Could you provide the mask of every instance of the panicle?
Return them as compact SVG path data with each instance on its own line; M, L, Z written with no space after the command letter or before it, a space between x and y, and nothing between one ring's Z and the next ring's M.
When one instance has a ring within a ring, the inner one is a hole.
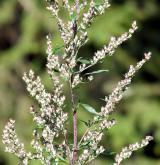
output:
M111 37L110 41L109 42L108 46L105 45L101 50L97 51L93 57L93 59L91 61L92 64L96 64L96 63L104 58L105 58L106 55L110 55L109 56L113 55L116 49L120 45L125 41L132 37L133 34L137 29L136 21L135 20L132 24L132 25L128 32L127 32L123 34L119 37L118 38L114 37Z
M151 140L153 140L153 137L151 136L146 136L145 139L143 139L139 144L138 142L134 144L131 144L127 147L123 148L121 152L120 153L116 155L115 159L115 163L112 165L120 165L123 160L129 158L131 156L132 152L144 147L144 146L148 145Z
M2 141L5 145L5 151L16 155L21 161L22 159L22 163L25 165L29 164L28 163L28 158L30 157L30 153L26 153L24 149L24 144L20 142L17 136L15 129L15 121L11 119L10 119L8 123L6 125L3 131L2 140Z
M130 66L129 71L125 74L124 79L119 82L117 86L109 96L105 98L106 102L106 105L103 107L101 109L100 115L104 117L108 116L111 112L113 112L114 109L116 104L117 103L121 100L124 93L127 89L128 85L130 84L132 79L137 71L143 66L143 64L149 60L151 56L151 55L150 51L149 53L145 53L144 56L144 60L143 58L140 62L139 61L135 67L132 65Z
M31 96L36 98L36 100L40 103L42 107L44 107L50 104L51 102L51 94L47 92L46 91L43 84L42 85L41 80L39 76L36 77L33 71L31 70L30 69L28 76L27 73L24 73L23 79L25 82L27 86L27 89Z
M102 132L96 131L88 131L86 135L84 136L83 141L81 145L82 146L88 144L86 149L84 149L82 154L79 156L78 163L80 165L80 164L84 164L88 162L89 161L90 161L95 158L101 153L105 150L104 149L103 146L99 146L99 142L102 140L102 136L103 136Z
M90 26L93 21L93 20L96 16L104 14L105 11L110 5L108 1L109 0L103 0L103 3L99 5L98 5L93 1L95 0L91 0L89 7L89 8L88 12L83 14L82 24L81 22L80 27L82 30L86 30L89 26L90 28Z

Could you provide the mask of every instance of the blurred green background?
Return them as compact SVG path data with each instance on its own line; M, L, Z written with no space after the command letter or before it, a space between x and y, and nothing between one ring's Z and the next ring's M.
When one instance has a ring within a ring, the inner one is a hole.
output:
M100 98L104 98L104 96L109 94L127 70L130 64L134 64L143 57L143 53L147 51L152 51L152 58L141 70L134 78L131 87L126 93L123 99L117 107L117 113L113 116L117 119L118 124L104 134L103 144L108 150L94 161L89 164L94 165L104 165L112 163L114 155L106 154L109 152L118 152L124 146L134 142L138 141L146 135L149 134L155 137L154 141L144 149L135 153L131 159L125 161L123 165L160 165L160 72L160 0L112 0L112 5L106 13L106 14L96 19L92 27L88 30L90 39L88 43L80 51L80 55L86 58L92 57L94 51L100 48L108 42L109 38L113 35L117 36L128 30L132 21L137 20L139 28L132 38L118 48L113 57L107 57L105 61L96 67L109 70L109 72L96 75L95 80L91 83L83 85L78 89L79 98L83 103L87 103L91 105L98 111L104 103ZM50 31L53 35L53 47L55 48L62 43L57 28L55 20L48 12L45 8L45 3L41 0L0 0L0 135L7 120L11 117L16 120L16 127L20 140L25 143L26 149L30 149L30 142L32 138L32 131L34 127L29 109L30 105L36 105L35 101L29 97L22 79L23 72L27 71L31 68L42 77L43 82L47 89L51 89L51 83L45 69L46 59L45 49L46 47L46 36ZM4 152L4 146L1 141L0 136L0 165L12 165L17 164L17 160L15 156ZM93 116L82 109L79 112L79 119L78 124L80 137L85 130L87 128L81 120L87 120ZM70 136L72 139L72 126L70 126ZM33 162L30 164L38 165L38 163Z

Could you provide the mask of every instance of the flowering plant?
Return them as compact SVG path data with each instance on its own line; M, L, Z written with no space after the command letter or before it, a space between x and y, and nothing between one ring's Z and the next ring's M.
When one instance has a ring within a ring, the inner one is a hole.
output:
M15 154L19 159L21 164L27 165L29 161L36 159L40 160L42 164L47 165L53 164L57 165L63 162L72 165L82 165L89 162L105 151L104 147L100 145L105 129L109 129L117 122L109 116L114 112L116 104L121 100L124 93L127 89L132 79L135 74L151 56L150 52L144 54L144 58L134 66L130 66L129 71L125 74L124 79L119 82L116 87L109 96L105 97L105 106L102 106L99 112L97 112L91 107L89 105L83 104L85 108L95 114L93 120L88 123L88 128L78 143L77 112L79 103L75 100L76 92L76 87L82 83L85 80L82 73L103 60L107 56L112 56L118 46L131 37L137 28L136 22L134 20L129 31L118 37L111 37L109 44L104 46L102 49L97 51L90 60L82 59L77 56L79 50L88 40L87 30L91 25L95 17L104 14L105 10L109 8L110 5L108 0L102 0L100 4L92 0L88 4L88 1L84 0L81 3L77 0L72 4L67 0L57 1L59 0L46 0L48 4L47 8L55 18L56 18L61 37L64 43L64 50L60 57L57 52L52 49L52 43L50 35L47 36L47 70L53 83L54 92L50 93L46 91L44 86L41 81L40 77L36 76L34 72L30 69L29 73L24 73L23 79L26 83L27 89L31 96L35 98L39 104L41 110L37 110L31 105L30 111L37 126L33 132L34 138L31 143L34 149L34 153L26 152L24 148L24 144L19 141L15 131L14 120L10 119L3 132L3 142L6 146L6 151ZM68 119L68 114L64 112L65 102L65 97L63 89L65 83L67 83L70 91L70 100L72 104L73 124L73 144L69 144L67 133L66 122ZM121 152L115 156L115 161L114 165L120 165L123 160L131 156L132 152L147 145L152 140L152 136L147 136L139 143L132 144L127 147L123 148ZM68 11L70 18L69 22L64 22L59 15L59 12L62 5ZM99 70L91 73L86 73L87 81L92 81L94 73L99 73L106 70ZM64 140L56 144L56 139L61 136Z

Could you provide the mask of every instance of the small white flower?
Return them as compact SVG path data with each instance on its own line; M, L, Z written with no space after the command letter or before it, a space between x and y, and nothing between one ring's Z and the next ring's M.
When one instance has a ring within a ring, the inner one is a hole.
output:
M153 137L151 136L145 136L147 137L140 142L142 143L138 143L138 142L134 144L132 144L127 147L123 148L121 152L119 153L121 154L117 154L115 158L115 163L112 165L120 165L123 160L130 157L133 151L135 151L147 145L148 145L148 144L152 139L153 141Z

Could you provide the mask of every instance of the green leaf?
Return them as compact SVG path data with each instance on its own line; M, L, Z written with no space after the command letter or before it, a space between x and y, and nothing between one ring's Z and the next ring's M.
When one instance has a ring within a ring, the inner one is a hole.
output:
M79 120L82 122L88 127L91 127L93 124L94 123L89 120L87 121Z
M108 70L96 70L98 71L89 72L91 73L86 73L86 75L96 74L104 72L108 72Z
M91 143L88 141L86 142L81 143L79 149L85 149L89 147L87 146Z
M68 161L59 155L60 162L63 162L68 164Z
M90 64L90 61L89 60L78 58L80 59L76 60L83 64Z
M53 54L59 55L62 54L62 48L65 46L63 45L58 47L57 47L53 50Z
M101 154L109 157L112 157L117 153L110 150L107 150L107 149Z
M100 3L102 2L97 1L96 3L95 1L95 5L94 7L99 13L99 7L104 4Z
M74 22L75 21L77 16L76 13L74 13L70 15L71 20Z
M84 109L93 114L98 115L98 111L97 113L96 111L93 107L89 106L91 105L79 103L79 105L81 105Z

